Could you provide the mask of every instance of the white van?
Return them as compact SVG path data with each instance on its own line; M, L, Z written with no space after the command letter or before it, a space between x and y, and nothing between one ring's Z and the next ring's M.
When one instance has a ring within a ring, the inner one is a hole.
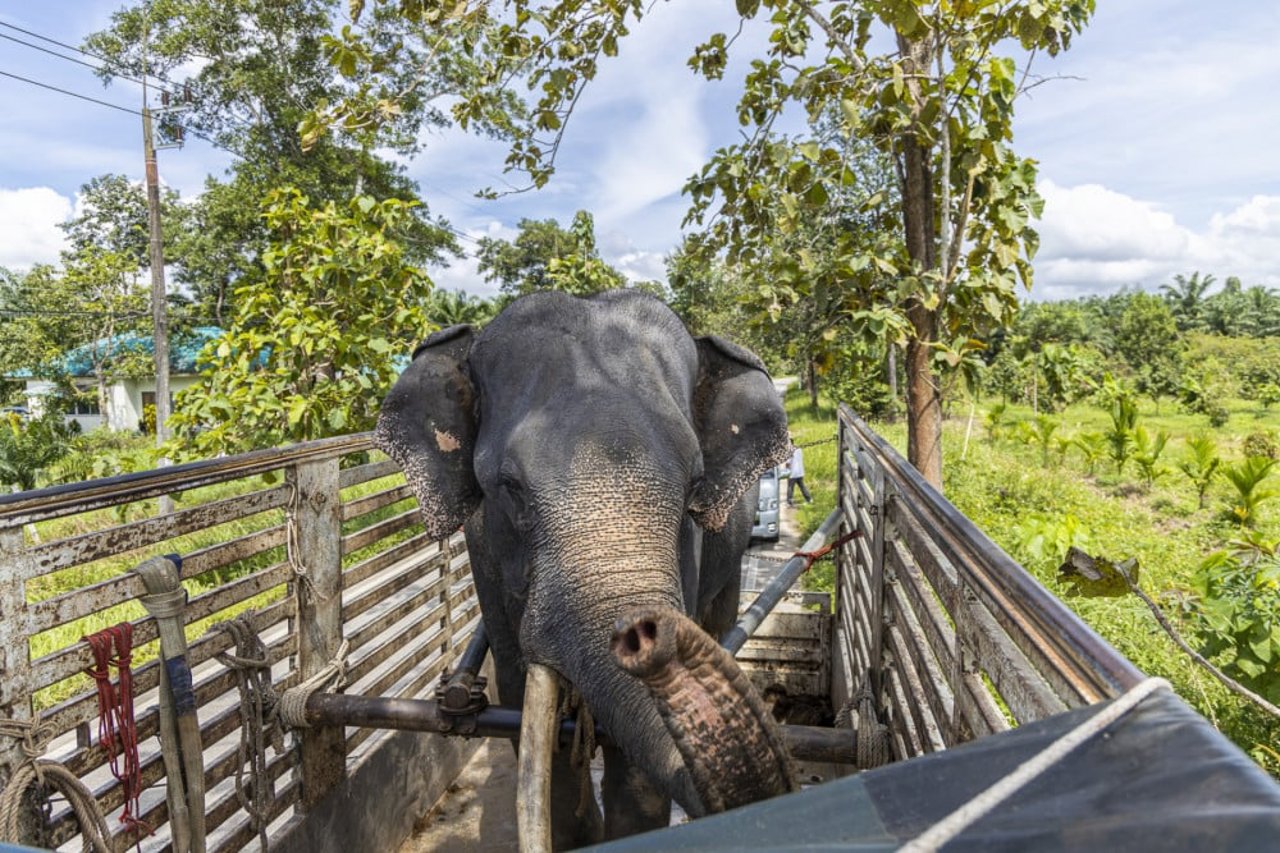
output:
M759 495L755 520L751 533L752 538L774 541L778 540L780 519L779 506L781 477L783 473L783 467L779 466L765 471L759 480Z

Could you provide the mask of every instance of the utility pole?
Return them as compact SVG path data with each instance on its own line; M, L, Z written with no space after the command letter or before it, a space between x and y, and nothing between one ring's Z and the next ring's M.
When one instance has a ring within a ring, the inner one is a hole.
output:
M151 271L151 296L153 323L154 366L156 378L155 401L155 435L157 448L163 447L169 436L167 423L170 413L169 374L170 370L167 303L160 196L156 150L160 148L180 148L182 144L182 128L178 129L177 142L156 146L154 139L153 113L147 101L147 75L144 68L143 79L143 105L142 112L146 194L149 218L149 263ZM168 92L162 92L162 113L188 109L188 104L170 106ZM162 515L173 511L172 499L166 495L159 499L159 511ZM161 457L157 464L162 467L168 464L168 459ZM189 88L187 90L184 100L189 100Z

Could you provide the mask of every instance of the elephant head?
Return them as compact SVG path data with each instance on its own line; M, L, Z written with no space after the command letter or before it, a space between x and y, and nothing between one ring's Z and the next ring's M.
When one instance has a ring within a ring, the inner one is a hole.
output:
M404 468L430 536L447 536L465 522L485 623L492 639L502 693L504 666L546 665L577 689L611 738L656 787L698 815L723 800L699 788L644 682L615 661L610 644L620 617L641 607L698 613L688 590L698 590L694 525L714 535L744 514L734 510L763 471L785 459L789 445L784 410L763 366L753 354L717 337L692 338L665 304L625 290L586 300L545 292L517 300L479 334L466 327L448 328L429 337L383 403L375 441ZM720 740L706 745L708 750L747 748ZM523 688L522 674L505 681Z

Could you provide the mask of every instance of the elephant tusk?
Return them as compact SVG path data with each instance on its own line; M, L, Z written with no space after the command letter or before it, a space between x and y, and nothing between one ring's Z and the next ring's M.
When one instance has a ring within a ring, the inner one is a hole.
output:
M527 669L518 757L517 807L517 826L520 853L548 853L552 850L551 819L551 773L552 752L556 737L558 678L552 670L540 664L530 664Z

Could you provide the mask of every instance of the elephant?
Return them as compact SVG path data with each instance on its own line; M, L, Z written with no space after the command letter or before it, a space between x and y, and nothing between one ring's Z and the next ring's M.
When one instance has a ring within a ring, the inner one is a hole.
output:
M781 792L773 773L771 787L728 797L708 788L709 778L763 750L778 760L775 735L758 715L733 737L696 741L699 726L680 728L682 716L658 701L639 664L618 663L689 618L711 637L720 637L737 619L741 557L749 541L759 475L788 457L786 412L762 362L752 353L716 336L694 338L665 303L632 289L581 298L550 290L519 297L479 332L464 324L435 332L413 351L412 360L381 404L374 442L402 467L429 536L442 538L464 528L481 610L494 660L499 701L507 705L553 703L556 695L525 696L526 681L535 667L575 690L605 734L602 814L561 751L555 756L551 796L553 843L561 849L668 825L673 798L692 816ZM720 682L708 694L720 702L751 701L749 684L718 645L710 641L707 671ZM709 750L734 753L692 767L689 759Z

